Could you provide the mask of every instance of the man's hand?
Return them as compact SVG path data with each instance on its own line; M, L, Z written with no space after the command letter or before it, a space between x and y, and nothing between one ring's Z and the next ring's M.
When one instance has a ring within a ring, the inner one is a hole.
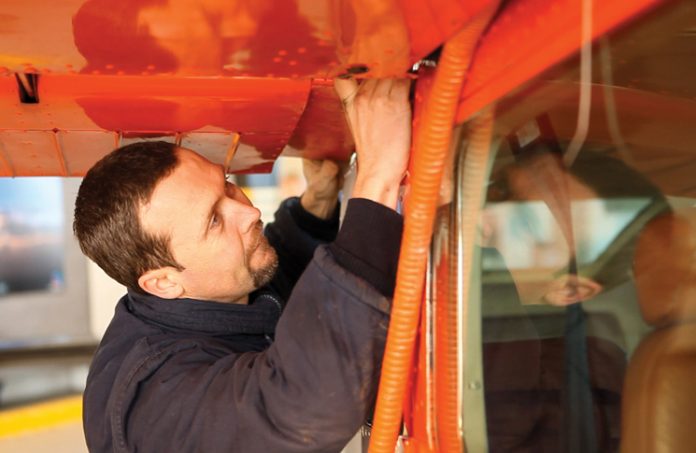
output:
M578 275L573 275L565 274L551 283L542 299L547 303L554 306L566 306L592 299L603 290L602 285L590 278Z
M369 79L360 83L352 79L335 79L335 88L344 105L346 116L354 138L358 160L357 175L352 197L369 199L394 209L398 200L398 190L407 168L411 139L411 109L408 100L410 79Z
M344 170L343 166L336 162L329 160L319 160L303 159L303 170L305 178L307 182L307 187L300 200L303 208L308 212L321 219L328 220L332 215L336 208L338 200L338 193L342 186Z

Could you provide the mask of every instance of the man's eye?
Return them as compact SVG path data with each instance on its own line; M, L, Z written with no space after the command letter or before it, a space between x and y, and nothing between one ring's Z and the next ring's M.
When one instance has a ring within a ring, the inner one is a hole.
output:
M210 224L210 229L212 229L218 227L221 223L220 216L219 218L218 214L214 214L211 219Z

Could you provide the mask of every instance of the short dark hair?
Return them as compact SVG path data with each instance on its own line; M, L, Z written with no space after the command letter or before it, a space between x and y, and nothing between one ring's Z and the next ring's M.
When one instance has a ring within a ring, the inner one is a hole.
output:
M86 174L79 189L75 206L73 229L83 253L89 257L113 279L133 290L143 293L138 283L139 277L146 271L167 266L183 269L175 260L170 249L170 237L154 235L143 230L139 217L140 207L149 201L158 182L173 172L179 162L176 145L161 141L135 143L116 149L96 163Z

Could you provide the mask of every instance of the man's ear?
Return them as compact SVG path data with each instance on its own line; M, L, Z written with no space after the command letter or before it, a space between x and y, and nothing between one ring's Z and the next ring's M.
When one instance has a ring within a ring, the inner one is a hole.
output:
M146 292L155 296L166 299L172 299L182 297L184 289L181 283L179 271L172 267L165 267L147 271L138 278L139 286Z

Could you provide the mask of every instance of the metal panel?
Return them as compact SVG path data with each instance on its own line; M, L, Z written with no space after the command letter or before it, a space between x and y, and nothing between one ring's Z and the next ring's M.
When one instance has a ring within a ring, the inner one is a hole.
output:
M242 136L237 150L234 157L229 166L229 170L234 173L267 173L271 171L276 158L279 156L287 139L281 136L275 136L266 134L260 135L247 134Z
M118 134L113 132L105 131L58 131L56 137L65 159L68 176L83 176L92 165L115 148L118 142Z
M40 85L41 100L50 108L57 102L68 102L65 109L54 108L54 116L58 115L63 129L74 129L85 128L88 124L72 122L68 116L76 114L69 110L82 111L96 128L108 130L137 131L187 132L209 126L240 132L284 131L290 134L303 111L311 85L309 81L278 80L257 78L230 79L190 77L130 77L75 75L54 75L42 77ZM62 115L66 115L67 125L63 123Z
M51 176L56 175L67 176L67 171L62 153L58 147L54 131L27 131L7 130L0 132L0 147L9 164L14 176Z
M202 133L243 134L245 147L240 149L234 171L271 171L273 162L287 144L303 113L311 87L311 81L278 80L253 78L221 79L161 76L148 78L80 75L47 75L40 78L41 103L35 104L20 104L14 77L0 77L0 130L8 133L3 149L6 162L0 161L0 175L80 175L109 150L135 141L168 137L173 143L177 135L182 137L191 132ZM333 156L347 156L343 142L345 135L342 112L338 111L338 120L328 120L340 133L321 142L323 152ZM60 133L52 148L61 149L68 155L65 171L56 153L56 165L47 165L47 147L54 132ZM215 140L205 140L189 146L203 154L217 155ZM318 106L337 103L331 87L323 87L326 92ZM42 155L40 166L36 164L38 155ZM118 134L124 138L120 142L114 139Z
M354 151L354 143L344 115L341 103L335 94L332 81L315 81L309 96L306 109L299 121L295 130L283 152L284 155L301 156L309 158L330 158L338 160L344 160Z
M102 74L145 76L157 74L282 77L325 77L344 72L353 65L365 65L377 76L401 74L415 61L436 47L462 27L468 19L491 0L428 0L211 0L204 2L154 2L146 0L66 0L55 2L40 0L8 0L3 3L3 15L0 21L0 71Z
M181 146L193 150L202 150L198 152L212 162L219 163L228 166L228 161L238 149L239 134L232 132L226 132L193 132L185 134L181 137Z

